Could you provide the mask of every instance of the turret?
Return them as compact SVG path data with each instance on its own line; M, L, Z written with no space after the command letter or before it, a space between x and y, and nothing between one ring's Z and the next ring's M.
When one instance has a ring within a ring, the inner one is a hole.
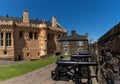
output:
M29 15L27 10L24 10L23 13L23 23L28 24L29 24Z

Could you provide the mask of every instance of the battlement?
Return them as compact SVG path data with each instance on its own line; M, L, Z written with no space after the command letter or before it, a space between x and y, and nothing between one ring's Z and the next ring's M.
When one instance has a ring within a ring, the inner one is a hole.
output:
M10 21L8 20L9 21L4 20L0 20L0 25L13 25L13 21L11 19Z

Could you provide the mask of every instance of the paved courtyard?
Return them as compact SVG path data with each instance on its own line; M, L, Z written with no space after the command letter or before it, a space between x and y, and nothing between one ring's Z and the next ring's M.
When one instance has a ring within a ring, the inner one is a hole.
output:
M1 82L0 83L1 84L73 84L73 82L71 81L67 82L63 81L54 81L52 80L50 75L52 70L54 70L55 66L55 64L51 64L47 66L40 69L38 69L34 71L28 73L24 75L16 77L16 78L9 79L5 81Z
M51 64L47 66L33 71L28 73L21 76L20 76L13 78L0 82L0 84L75 84L71 81L55 81L51 79L51 71L55 69L56 65L54 62L53 64ZM0 60L0 67L2 65L15 64L25 62L29 62L27 61L6 61ZM95 75L94 71L92 67L90 67L91 73L91 75L95 76ZM92 78L92 84L97 84L97 82L95 78ZM70 58L66 58L64 59L68 59Z

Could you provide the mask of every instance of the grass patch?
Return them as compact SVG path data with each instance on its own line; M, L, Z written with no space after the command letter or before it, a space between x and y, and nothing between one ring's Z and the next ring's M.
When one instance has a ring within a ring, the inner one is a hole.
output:
M51 57L44 58L39 60L27 62L25 62L18 64L4 66L0 66L0 81L1 81L11 78L22 75L26 73L30 72L34 70L45 66L51 64L55 62L57 58L57 56L49 56ZM64 57L68 57L68 55L64 55Z

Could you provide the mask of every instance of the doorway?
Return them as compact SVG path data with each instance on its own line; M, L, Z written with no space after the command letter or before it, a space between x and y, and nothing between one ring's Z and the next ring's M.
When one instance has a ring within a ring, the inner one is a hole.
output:
M18 55L18 60L23 60L23 56L22 55Z

